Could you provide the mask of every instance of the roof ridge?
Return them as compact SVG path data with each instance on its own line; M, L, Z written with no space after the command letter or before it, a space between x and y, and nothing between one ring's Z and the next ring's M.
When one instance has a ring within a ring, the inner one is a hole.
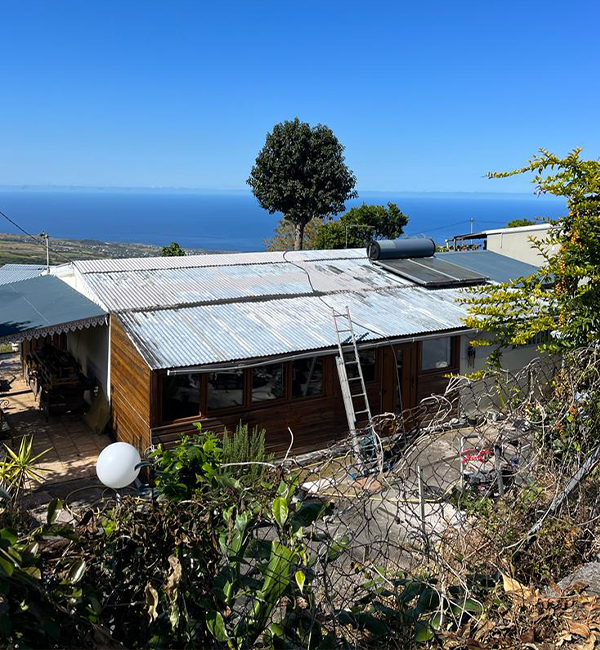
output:
M129 308L111 311L119 316L123 315L148 312L149 313L165 311L174 311L199 307L268 302L275 300L283 300L312 297L319 298L335 295L345 294L356 295L366 295L372 293L376 293L395 292L399 290L414 289L421 289L425 288L415 284L409 285L400 285L392 287L375 287L363 290L358 290L342 289L334 291L317 291L305 292L294 294L274 294L210 300L199 301L161 306Z

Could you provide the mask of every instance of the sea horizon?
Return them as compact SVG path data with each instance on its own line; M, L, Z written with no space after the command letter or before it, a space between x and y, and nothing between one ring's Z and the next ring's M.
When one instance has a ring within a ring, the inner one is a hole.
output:
M164 245L176 240L185 248L212 250L264 251L264 240L271 237L281 215L271 215L260 207L249 189L232 190L156 188L21 185L17 186L0 186L0 210L30 233L48 232L51 237ZM517 218L556 218L565 212L565 200L552 197L521 193L482 192L403 192L362 190L358 198L346 202L347 209L360 204L383 204L394 202L410 218L404 233L410 236L431 236L440 244L455 235L475 230L498 228ZM0 231L11 233L20 232L6 220Z

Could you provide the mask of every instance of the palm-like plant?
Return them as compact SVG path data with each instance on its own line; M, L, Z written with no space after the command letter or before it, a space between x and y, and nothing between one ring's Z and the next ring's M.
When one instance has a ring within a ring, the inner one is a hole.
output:
M43 475L47 470L35 467L38 460L51 450L47 449L36 455L33 454L33 436L24 436L21 440L18 452L16 452L5 444L6 456L0 462L0 484L4 489L8 491L15 502L28 481L42 482Z

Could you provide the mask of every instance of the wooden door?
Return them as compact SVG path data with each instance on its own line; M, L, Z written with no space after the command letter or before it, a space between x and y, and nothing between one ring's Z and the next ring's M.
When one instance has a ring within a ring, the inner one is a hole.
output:
M416 402L417 372L416 366L417 358L417 345L412 343L383 347L382 399L382 411L387 412L398 413L414 407Z

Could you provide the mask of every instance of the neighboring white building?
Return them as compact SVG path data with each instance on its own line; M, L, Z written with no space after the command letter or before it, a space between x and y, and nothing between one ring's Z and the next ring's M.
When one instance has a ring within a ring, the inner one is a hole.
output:
M456 236L453 241L459 248L461 242L473 240L484 240L483 246L486 250L498 253L529 264L540 266L544 263L544 259L532 241L542 241L546 239L552 225L548 223L537 224L519 227L488 230L475 233Z

